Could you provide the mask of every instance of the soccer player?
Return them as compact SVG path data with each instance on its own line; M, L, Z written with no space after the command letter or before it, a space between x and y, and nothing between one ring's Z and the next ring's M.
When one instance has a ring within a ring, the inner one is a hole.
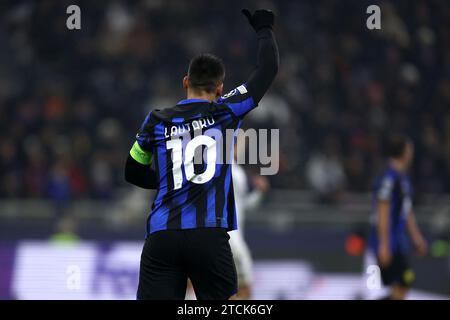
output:
M369 249L377 258L377 263L380 269L382 282L386 286L390 286L390 293L385 299L399 300L404 299L414 279L414 274L408 262L408 249L407 236L408 234L415 248L420 255L424 255L427 250L427 245L418 227L413 213L412 202L412 187L407 172L413 159L413 143L406 137L400 134L393 134L388 139L386 146L386 151L388 158L388 165L384 173L375 180L373 202L374 206L371 231L369 238Z
M191 280L197 299L228 299L237 293L237 278L227 231L237 229L231 167L234 140L226 141L227 131L237 129L245 115L255 107L269 88L277 73L279 62L278 48L273 34L274 14L268 10L257 10L252 14L244 8L243 13L257 34L258 48L256 68L245 83L223 96L224 66L220 59L210 54L201 54L191 60L188 71L182 82L187 92L187 99L180 101L176 106L161 110L155 109L147 115L141 127L126 163L125 178L128 182L144 188L158 188L147 222L147 235L141 258L137 299L185 299L187 279ZM202 161L193 160L199 151L203 153ZM222 162L216 154L222 154Z

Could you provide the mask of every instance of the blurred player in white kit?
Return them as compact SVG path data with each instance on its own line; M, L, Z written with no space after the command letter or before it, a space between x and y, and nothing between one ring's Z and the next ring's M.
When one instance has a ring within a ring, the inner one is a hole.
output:
M233 231L229 232L230 238L229 242L232 250L238 277L238 288L237 299L251 299L251 292L253 261L249 249L244 238L244 228L246 211L254 208L258 206L262 199L264 194L269 188L268 180L262 176L253 176L252 179L253 190L250 189L248 178L244 169L238 164L234 164L232 168L232 174L234 187L236 210L238 225L238 229Z
M241 165L237 163L238 155L245 143L240 143L238 136L238 142L235 146L235 162L232 166L232 173L235 201L238 229L233 231L229 232L230 238L229 242L231 247L237 272L238 280L238 291L236 297L238 299L246 300L251 298L252 291L253 269L253 262L250 251L245 241L244 230L246 212L255 208L260 204L263 197L269 188L269 183L266 177L257 175L249 176Z

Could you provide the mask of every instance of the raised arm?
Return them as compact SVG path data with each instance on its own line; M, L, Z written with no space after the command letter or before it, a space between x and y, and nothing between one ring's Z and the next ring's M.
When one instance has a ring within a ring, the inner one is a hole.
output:
M256 68L245 83L237 87L223 96L219 98L217 102L226 104L236 116L243 117L250 111L257 106L259 102L269 88L275 77L278 71L279 63L279 56L278 49L272 29L274 21L274 14L268 10L257 10L253 15L245 9L241 11L248 18L249 22L256 32L258 41L258 47Z
M258 10L252 15L247 9L243 9L242 12L247 18L257 34L258 44L257 61L256 68L249 78L246 84L247 89L256 104L260 101L269 88L275 77L278 71L279 63L279 56L278 47L272 30L274 22L274 13L268 10Z

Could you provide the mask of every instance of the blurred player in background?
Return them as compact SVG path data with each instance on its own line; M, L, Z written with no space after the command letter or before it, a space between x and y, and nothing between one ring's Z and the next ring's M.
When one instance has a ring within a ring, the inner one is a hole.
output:
M187 99L181 101L174 107L161 110L155 109L149 113L143 123L128 157L125 169L125 179L132 184L149 189L158 189L147 223L147 235L141 258L137 299L184 299L188 277L191 281L197 298L201 300L208 299L229 299L237 293L237 277L227 232L237 228L231 167L234 139L231 144L225 141L227 129L237 130L246 114L256 107L269 88L278 71L279 60L278 49L273 32L274 14L268 10L258 10L252 14L247 10L242 10L257 35L258 45L256 68L247 81L222 97L225 72L222 60L210 54L199 55L191 60L188 71L182 82L187 92ZM203 151L205 157L199 157L202 163L193 163L197 150ZM218 153L223 159L216 159Z
M237 272L238 280L238 289L237 298L245 300L251 298L251 288L253 277L253 262L250 251L244 237L244 228L246 211L256 208L260 203L264 194L269 190L269 181L263 176L256 175L249 177L241 165L234 163L232 167L232 171L235 199L238 229L230 232L230 243ZM239 147L245 144L239 142L244 141L238 137L238 141L235 146L235 161L239 151Z
M408 234L414 247L420 255L425 255L427 251L427 245L417 225L412 206L412 186L407 173L413 159L413 144L407 137L400 134L394 134L387 138L386 153L388 157L388 165L384 172L376 178L374 186L373 213L371 224L371 230L369 238L369 253L376 256L376 262L380 269L382 282L384 286L390 287L390 291L384 299L394 300L405 299L409 289L414 279L414 273L408 261Z

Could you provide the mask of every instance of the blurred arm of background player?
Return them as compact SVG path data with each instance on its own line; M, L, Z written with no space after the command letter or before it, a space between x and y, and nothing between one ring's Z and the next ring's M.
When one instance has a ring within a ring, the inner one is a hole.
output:
M415 216L412 211L411 211L408 216L407 221L407 230L413 244L418 254L422 256L426 254L427 250L427 244L421 233L416 221Z
M389 227L390 229L389 213L390 207L389 202L385 201L379 201L378 204L378 234L380 239L378 257L382 266L387 266L390 264L392 257L392 253L390 248L389 237ZM427 245L420 231L418 226L413 212L412 211L408 214L407 223L407 230L412 242L416 250L419 255L425 255L427 251Z
M247 196L245 207L246 210L252 210L256 208L260 203L264 195L268 190L270 186L267 178L263 176L255 175L251 177L251 181L254 188Z
M392 257L392 253L390 247L389 231L390 225L390 205L388 201L383 200L379 200L377 208L378 214L378 233L379 241L378 256L381 266L387 266L390 264Z

